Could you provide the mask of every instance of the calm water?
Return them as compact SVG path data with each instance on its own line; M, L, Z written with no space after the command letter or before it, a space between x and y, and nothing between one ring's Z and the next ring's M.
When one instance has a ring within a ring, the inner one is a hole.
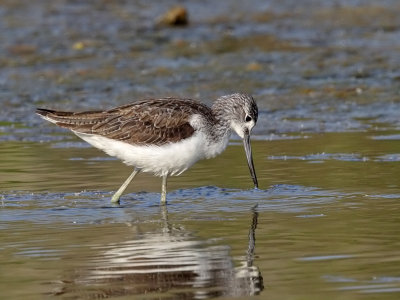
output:
M95 3L59 0L46 2L0 1L0 299L205 299L209 298L310 299L398 299L400 295L400 55L400 7L397 0L373 1L258 1L204 2L185 1L191 22L187 28L157 26L157 19L173 2L150 4L146 1L100 1ZM66 131L46 123L33 114L35 106L63 109L107 108L145 97L170 95L200 98L209 105L216 96L243 90L254 95L261 110L252 145L260 189L253 189L241 141L233 138L227 150L216 159L200 162L181 176L169 179L167 207L159 206L161 179L141 173L129 187L119 206L110 205L110 198L132 170L86 144Z
M219 158L199 163L184 175L170 179L168 199L169 203L165 209L159 205L160 180L144 175L138 177L122 200L122 206L112 206L109 202L112 192L131 171L93 148L69 147L59 147L59 143L6 143L0 149L0 167L4 170L6 191L1 194L1 290L6 299L27 297L94 298L147 294L150 298L205 298L223 295L227 297L257 295L261 297L351 299L381 295L396 299L400 290L399 215L400 187L398 183L400 155L399 142L391 135L372 135L364 133L345 133L341 134L318 134L289 139L254 142L255 161L260 179L260 190L252 190L242 147L234 144ZM2 159L12 155L13 160Z

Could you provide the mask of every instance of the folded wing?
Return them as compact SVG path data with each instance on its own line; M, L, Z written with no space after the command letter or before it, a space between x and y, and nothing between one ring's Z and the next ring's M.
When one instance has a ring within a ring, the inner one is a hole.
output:
M45 119L59 126L81 133L100 135L112 139L123 141L132 144L145 145L147 144L160 145L170 142L176 142L188 138L194 134L195 130L189 122L192 114L198 114L211 116L209 108L201 103L191 100L171 98L162 98L164 99L148 100L136 102L105 111L71 112L64 112L45 109L37 109L36 113Z

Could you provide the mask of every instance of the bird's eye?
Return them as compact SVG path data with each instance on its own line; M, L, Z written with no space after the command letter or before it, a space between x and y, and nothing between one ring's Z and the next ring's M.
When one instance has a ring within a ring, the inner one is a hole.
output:
M245 119L246 122L250 122L252 119L248 114Z

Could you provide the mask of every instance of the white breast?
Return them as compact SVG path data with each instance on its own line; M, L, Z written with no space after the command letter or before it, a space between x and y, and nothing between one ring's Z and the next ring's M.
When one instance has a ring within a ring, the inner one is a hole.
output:
M153 173L157 176L172 175L179 175L190 167L196 162L201 159L214 157L222 152L227 146L229 139L229 133L217 142L213 143L208 141L204 133L198 131L191 137L176 143L169 143L161 146L153 145L144 146L140 145L133 145L120 141L114 140L98 135L75 132L74 133L93 146L102 150L111 156L121 159L125 164L133 166L144 172L149 172Z

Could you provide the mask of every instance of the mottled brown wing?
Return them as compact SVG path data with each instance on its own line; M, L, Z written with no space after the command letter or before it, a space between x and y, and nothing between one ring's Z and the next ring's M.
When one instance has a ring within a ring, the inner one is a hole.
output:
M189 137L194 133L195 129L190 125L189 120L192 114L201 114L207 117L212 117L211 110L206 106L198 102L190 100L171 98L153 100L144 100L105 111L81 112L60 112L42 109L38 109L37 113L46 119L62 127L68 128L77 132L91 134L96 134L129 143L142 145L151 144L161 145L170 142L176 142Z

